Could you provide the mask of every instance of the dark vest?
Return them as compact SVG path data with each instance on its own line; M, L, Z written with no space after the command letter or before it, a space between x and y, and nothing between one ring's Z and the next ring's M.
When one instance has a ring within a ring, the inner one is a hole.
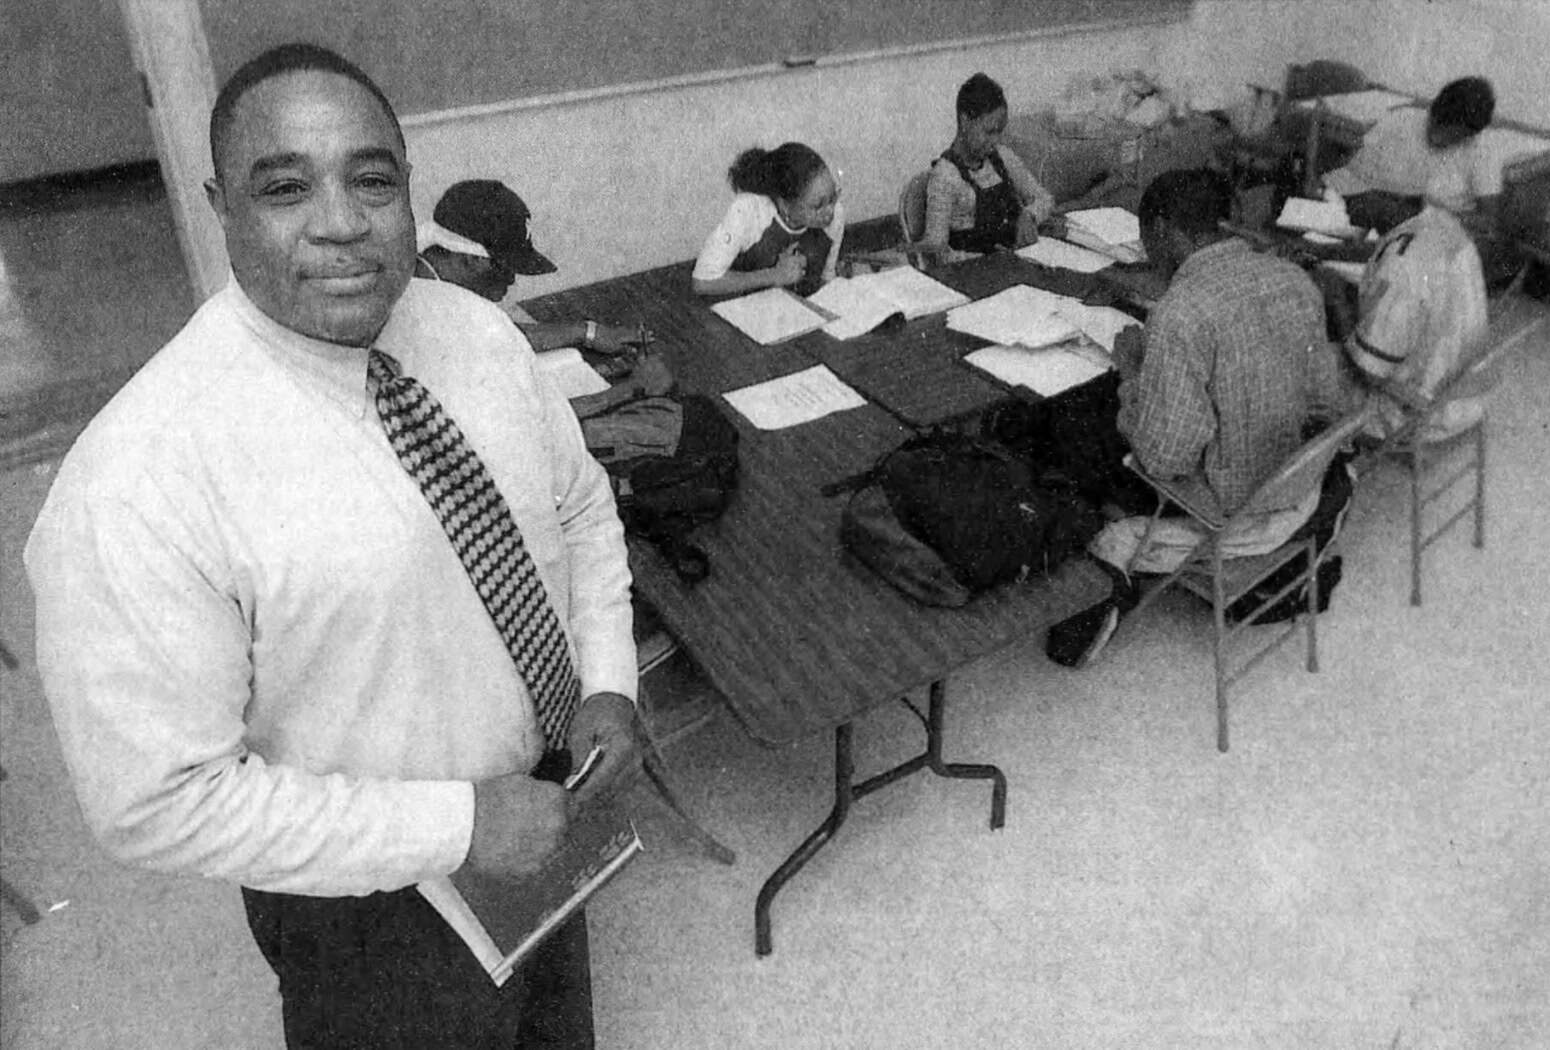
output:
M1015 246L1018 223L1023 206L998 150L992 150L987 157L1001 183L984 190L974 182L966 165L949 150L940 155L954 165L975 194L975 215L973 229L949 231L949 246L956 250L984 253Z

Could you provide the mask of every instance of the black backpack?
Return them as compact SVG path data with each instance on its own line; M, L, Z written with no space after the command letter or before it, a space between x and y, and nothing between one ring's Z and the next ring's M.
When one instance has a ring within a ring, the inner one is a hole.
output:
M719 518L729 504L738 477L738 431L710 398L691 394L669 399L681 409L681 427L675 449L671 453L612 456L593 449L610 476L618 512L626 532L653 543L685 582L696 583L710 573L707 555L687 538L696 527ZM614 429L627 424L636 402L627 402L602 414ZM667 398L644 399L657 407ZM654 426L643 417L643 425ZM583 420L584 434L589 421Z
M1051 473L1036 477L1030 467L996 444L949 431L937 430L908 439L863 475L829 488L828 492L855 490L841 518L841 541L845 548L895 586L926 604L956 606L1001 583L1024 578L1032 572L1047 573L1083 548L1102 525L1101 515L1063 479Z

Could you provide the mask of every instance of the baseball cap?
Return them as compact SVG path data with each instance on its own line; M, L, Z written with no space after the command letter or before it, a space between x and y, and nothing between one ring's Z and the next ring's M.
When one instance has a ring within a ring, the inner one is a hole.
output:
M451 232L483 246L493 260L516 274L531 276L552 273L558 268L533 247L528 230L529 209L516 193L497 180L466 180L449 187L434 208L433 217L435 224Z

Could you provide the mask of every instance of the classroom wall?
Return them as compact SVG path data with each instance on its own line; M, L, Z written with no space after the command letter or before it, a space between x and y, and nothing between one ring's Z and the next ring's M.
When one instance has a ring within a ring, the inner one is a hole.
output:
M125 31L115 0L5 0L0 5L0 169L0 183L153 159L155 151Z

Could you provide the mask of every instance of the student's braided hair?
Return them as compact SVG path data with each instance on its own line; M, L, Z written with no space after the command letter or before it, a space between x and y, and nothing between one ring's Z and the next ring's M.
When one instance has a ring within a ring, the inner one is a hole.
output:
M772 150L755 147L740 153L728 170L728 178L734 190L782 200L796 200L805 193L815 177L827 167L816 151L802 143L787 142Z

